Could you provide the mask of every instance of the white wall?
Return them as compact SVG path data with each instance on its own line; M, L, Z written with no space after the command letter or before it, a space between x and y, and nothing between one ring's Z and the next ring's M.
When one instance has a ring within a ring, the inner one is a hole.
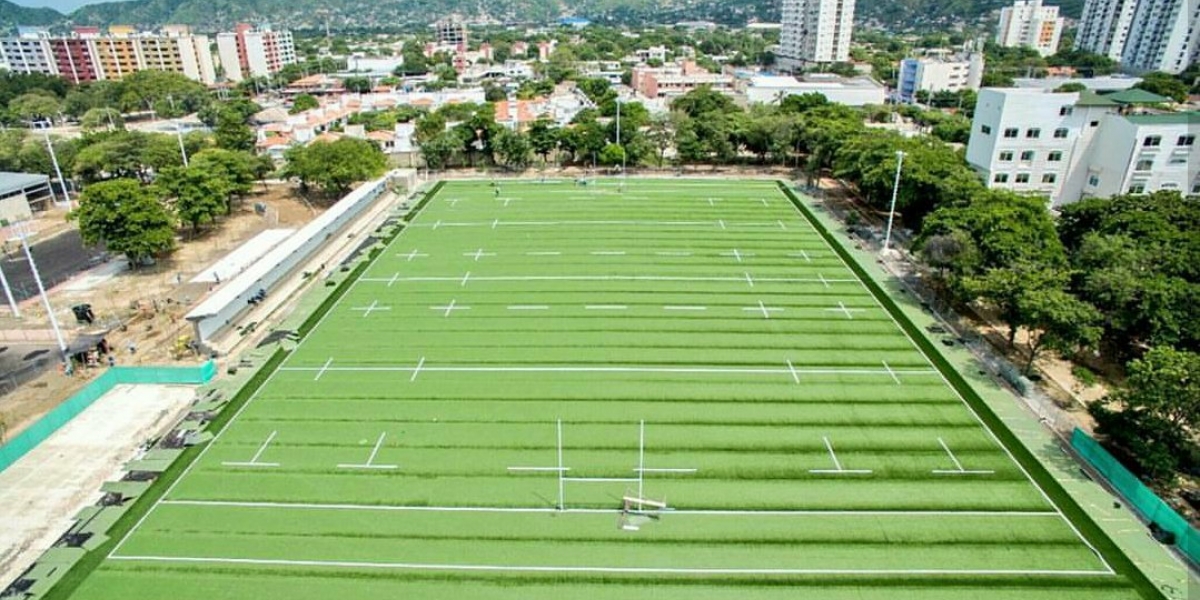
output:
M246 78L246 74L241 70L240 59L237 49L237 36L233 33L222 33L217 36L218 57L224 70L226 79L233 82L240 82Z

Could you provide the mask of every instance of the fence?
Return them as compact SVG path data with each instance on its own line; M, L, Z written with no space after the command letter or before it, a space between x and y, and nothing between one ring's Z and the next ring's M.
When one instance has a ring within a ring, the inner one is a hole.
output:
M1088 462L1131 507L1145 519L1159 528L1174 535L1177 548L1193 563L1200 563L1200 534L1187 521L1122 465L1096 441L1076 427L1071 438L1071 444L1075 451Z
M188 384L199 385L209 382L216 374L216 364L210 361L197 367L116 367L110 368L86 387L51 411L20 434L0 447L0 473L6 469L91 405L117 385L128 384Z

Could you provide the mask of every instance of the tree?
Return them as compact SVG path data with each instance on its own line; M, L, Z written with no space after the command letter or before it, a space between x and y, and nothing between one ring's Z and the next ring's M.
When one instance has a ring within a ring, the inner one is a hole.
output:
M532 155L532 148L527 135L504 129L496 137L493 146L496 162L511 170L521 170L528 166Z
M125 124L122 115L116 110L109 108L91 108L80 119L80 125L85 131L106 130L124 130Z
M600 164L611 167L616 166L621 166L627 158L624 146L611 143L603 147L599 154L599 160Z
M227 150L248 152L255 150L256 136L254 132L246 123L242 114L230 109L226 109L218 112L214 136L217 147Z
M352 93L369 93L373 88L370 77L356 76L344 78L343 83L346 90Z
M203 150L190 158L190 166L204 172L222 178L225 183L227 195L240 198L250 193L258 176L255 168L262 164L252 154L218 148ZM231 212L232 206L227 203L225 213Z
M529 131L529 139L533 152L542 158L543 166L547 162L548 156L558 148L562 131L550 119L542 118L533 123Z
M90 245L103 243L108 249L125 255L134 269L149 259L174 248L176 220L169 210L158 200L153 189L131 179L116 179L91 185L85 188L79 198L79 207L70 213L70 218L78 222L82 238Z
M1182 103L1186 102L1189 90L1187 85L1172 75L1161 72L1152 72L1142 75L1142 81L1136 84L1135 88L1170 98L1176 102Z
M657 157L657 166L661 169L664 165L666 152L675 145L675 130L670 115L662 115L652 119L648 133L648 137L649 141L656 151Z
M1161 346L1150 349L1143 358L1131 361L1127 366L1128 380L1121 389L1102 400L1089 405L1089 410L1097 420L1099 431L1130 454L1145 474L1161 483L1170 481L1181 462L1181 457L1192 455L1195 450L1194 433L1200 425L1200 354Z
M447 119L440 111L427 114L418 120L415 130L414 137L418 144L422 145L446 132L447 123Z
M420 150L428 168L436 170L447 168L455 154L461 148L461 140L452 132L444 131L420 145Z
M286 154L288 163L283 172L285 177L293 177L300 180L302 189L313 187L326 194L341 194L349 191L354 183L368 180L383 174L387 167L387 158L373 142L345 137L332 142L316 142L308 146L292 148Z
M1099 312L1092 306L1060 288L1031 289L1019 298L1020 309L1028 326L1028 359L1025 366L1025 373L1030 373L1037 358L1045 350L1052 350L1068 357L1084 348L1093 346L1099 341L1101 333Z
M220 174L207 170L202 166L177 167L168 169L162 173L159 179L159 187L167 192L175 198L174 204L175 212L179 219L192 226L193 235L199 232L201 225L213 223L218 216L228 212L228 199L230 192L228 180Z
M62 112L63 106L59 99L53 95L40 90L24 94L12 100L8 106L10 111L18 118L23 121L52 121Z
M289 111L290 114L296 114L319 107L320 105L317 99L313 96L309 94L300 94L295 97L291 108Z

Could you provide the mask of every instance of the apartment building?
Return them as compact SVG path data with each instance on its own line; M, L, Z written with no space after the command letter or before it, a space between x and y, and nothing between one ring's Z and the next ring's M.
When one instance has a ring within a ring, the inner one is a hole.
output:
M192 79L208 84L215 83L215 67L209 48L209 39L205 36L193 35L185 28L174 27L155 34L138 33L126 28L112 28L107 35L101 35L96 28L80 28L68 37L50 36L44 32L25 30L15 38L0 39L0 66L16 72L56 75L75 83L103 80L118 80L141 70L156 70L180 73Z
M938 54L901 60L898 76L898 93L900 101L908 103L916 102L917 92L924 91L934 93L946 91L955 92L963 90L978 90L982 82L985 63L983 54L974 53L967 56L949 56Z
M1185 0L1086 0L1074 48L1107 56L1133 71L1164 71L1170 73L1181 73L1200 58L1200 4Z
M967 152L967 161L980 173L989 187L1047 196L1053 205L1071 203L1086 197L1175 189L1189 193L1200 193L1200 186L1200 155L1193 153L1195 139L1200 133L1200 113L1138 113L1137 104L1161 100L1138 90L1099 95L1092 92L1060 93L1037 89L991 88L980 91Z
M248 24L238 24L233 32L224 32L217 35L217 45L218 55L227 81L237 82L254 77L267 77L280 71L286 66L297 62L294 42L291 32L286 30L275 30L267 26L256 28Z
M1065 19L1059 16L1059 7L1042 5L1042 0L1016 0L1012 6L1001 9L999 26L995 39L997 44L1004 47L1025 47L1034 49L1042 56L1050 56L1057 52Z
M794 70L807 64L842 62L848 61L852 36L855 7L855 0L782 0L782 27L779 51L780 66Z
M643 97L652 99L661 98L673 98L703 86L707 86L718 92L732 93L734 88L734 77L725 74L711 73L691 60L684 60L676 63L657 68L645 66L635 67L632 71L630 86Z
M1121 61L1132 23L1138 0L1086 0L1077 33L1074 48L1106 56L1112 60Z

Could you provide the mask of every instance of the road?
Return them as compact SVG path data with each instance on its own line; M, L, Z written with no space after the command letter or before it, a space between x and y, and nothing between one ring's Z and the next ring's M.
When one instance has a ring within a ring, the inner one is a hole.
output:
M75 275L95 264L103 254L103 247L88 247L83 242L77 229L72 229L51 238L35 242L31 249L45 286L49 289L66 281ZM14 295L19 302L37 295L37 289L27 260L18 242L11 241L6 244L4 256L0 262L0 266L8 280ZM0 302L7 301L0 295Z

